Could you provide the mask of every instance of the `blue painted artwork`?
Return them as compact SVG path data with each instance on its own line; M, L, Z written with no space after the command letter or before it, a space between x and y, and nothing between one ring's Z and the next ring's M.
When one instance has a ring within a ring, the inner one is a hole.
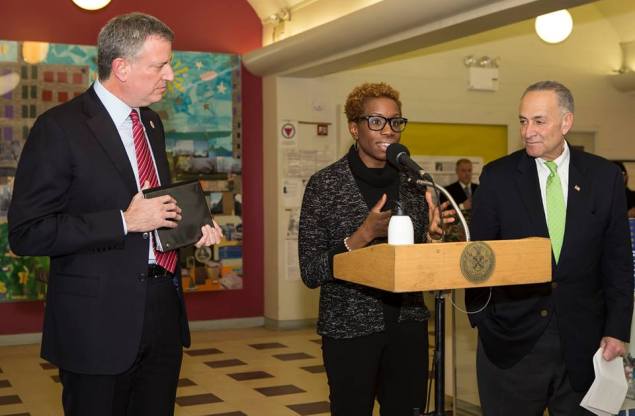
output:
M166 99L154 105L154 109L162 114L167 131L187 132L232 130L233 87L239 67L238 57L234 55L191 52L175 52L173 59L174 81L169 85Z
M84 92L97 77L96 46L10 41L0 40L0 140L0 253L3 259L0 265L0 302L8 301L42 299L45 293L48 265L48 258L17 257L11 253L7 237L6 213L11 199L13 178L21 150L28 136L29 130L39 114ZM207 194L223 195L230 201L241 201L240 108L240 59L238 55L180 51L173 51L172 64L174 76L162 101L151 107L160 114L166 133L166 149L174 180L199 179ZM220 260L189 248L181 252L183 282L188 291L219 290L242 287L242 274L222 266ZM239 203L228 203L222 212L215 213L218 222L228 221L240 225Z
M0 62L17 62L18 56L18 42L14 41L4 41L0 40Z

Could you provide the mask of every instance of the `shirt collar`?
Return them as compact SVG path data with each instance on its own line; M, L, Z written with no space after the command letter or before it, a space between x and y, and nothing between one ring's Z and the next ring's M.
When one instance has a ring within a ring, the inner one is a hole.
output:
M97 80L94 83L94 88L95 92L105 107L116 126L120 126L128 119L131 112L134 109L139 112L138 108L133 108L128 105L119 98L113 94Z
M565 139L564 144L564 148L562 154L552 161L555 162L558 169L564 166L568 166L570 158L570 150L568 144ZM545 160L542 158L536 158L540 166L548 169L545 164Z

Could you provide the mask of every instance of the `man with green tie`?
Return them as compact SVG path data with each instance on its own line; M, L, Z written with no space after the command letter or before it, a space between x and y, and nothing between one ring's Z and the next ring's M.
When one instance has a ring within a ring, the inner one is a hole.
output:
M563 416L591 414L578 405L594 379L592 356L601 347L603 359L611 361L625 354L625 343L629 338L633 301L633 266L622 174L614 164L602 158L571 148L564 139L574 122L574 102L571 92L562 84L552 81L542 81L529 86L522 95L519 111L520 131L525 148L488 164L480 175L480 185L473 202L471 228L473 240L517 239L527 237L549 237L552 245L552 283L510 286L492 288L491 296L488 288L473 289L466 291L466 304L469 310L482 310L470 316L471 325L478 327L477 375L483 415L541 416L546 408L551 416Z

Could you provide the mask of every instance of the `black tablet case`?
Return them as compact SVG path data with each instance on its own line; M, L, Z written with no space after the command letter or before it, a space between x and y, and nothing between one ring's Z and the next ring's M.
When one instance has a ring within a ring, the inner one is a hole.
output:
M144 198L152 198L165 195L169 195L173 197L182 211L181 215L182 219L175 228L162 228L155 230L155 248L163 252L173 250L196 243L202 236L201 227L206 224L213 226L212 218L208 204L200 184L198 180L194 180L143 190Z

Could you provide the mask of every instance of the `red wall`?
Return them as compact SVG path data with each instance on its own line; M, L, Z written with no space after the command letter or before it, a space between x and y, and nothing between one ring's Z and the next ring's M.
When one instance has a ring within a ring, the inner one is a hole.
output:
M69 0L0 0L0 40L27 40L94 45L100 28L111 18L119 14L135 11L139 11L154 15L170 26L175 33L174 50L182 50L235 53L241 54L260 47L262 36L261 22L246 0L189 0L183 3L170 0L114 0L104 9L94 12L82 11ZM243 244L245 277L243 290L187 294L186 299L190 320L203 320L263 316L263 297L262 140L262 88L261 79L251 74L243 67L242 76L243 147L243 219L244 239ZM0 303L0 334L41 332L43 302L20 302L16 303Z

